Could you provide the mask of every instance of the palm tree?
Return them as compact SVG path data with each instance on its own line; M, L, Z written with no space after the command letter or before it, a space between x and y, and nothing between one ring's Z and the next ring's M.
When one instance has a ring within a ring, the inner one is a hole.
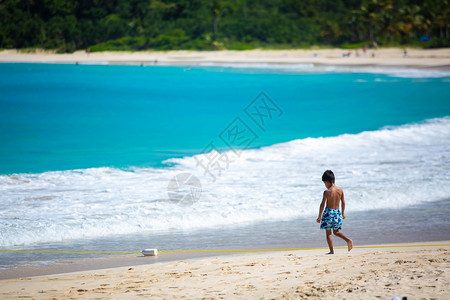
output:
M421 8L417 5L408 5L410 6L405 6L399 9L399 15L400 19L396 26L398 30L406 36L411 36L414 28L421 29L426 29L426 24L424 16L421 13Z
M214 37L215 41L217 39L218 31L218 20L222 12L223 6L223 5L222 1L218 0L212 0L210 4L210 11L213 18L213 29Z
M373 41L376 37L376 32L380 29L384 29L386 26L385 18L388 12L393 9L393 0L369 0L362 3L359 15L361 21L367 24L368 28L369 40Z

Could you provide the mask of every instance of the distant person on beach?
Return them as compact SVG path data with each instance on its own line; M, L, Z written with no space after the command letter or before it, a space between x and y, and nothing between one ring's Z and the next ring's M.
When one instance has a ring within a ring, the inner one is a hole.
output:
M343 190L339 187L335 185L335 178L334 173L330 170L326 170L322 176L322 180L327 188L324 192L322 201L320 205L319 215L316 221L321 224L320 228L326 230L326 237L330 252L327 254L334 254L331 231L332 229L334 235L341 238L347 242L349 252L353 247L353 241L338 230L342 230L342 219L346 218L344 211L345 211L345 203ZM342 202L342 215L339 208Z
M347 53L343 53L343 57L350 57L352 53L352 51L348 51Z

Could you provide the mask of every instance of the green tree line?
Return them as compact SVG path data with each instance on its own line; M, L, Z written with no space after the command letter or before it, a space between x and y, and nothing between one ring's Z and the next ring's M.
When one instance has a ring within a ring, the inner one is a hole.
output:
M34 48L57 49L61 52L72 52L76 50L89 48L93 51L112 50L135 50L154 49L158 50L187 49L207 50L216 49L251 49L256 47L279 48L296 48L314 45L337 46L366 43L373 40L382 45L422 45L428 47L449 46L449 0L195 0L89 0L0 0L0 48ZM430 36L432 41L418 42L421 36Z

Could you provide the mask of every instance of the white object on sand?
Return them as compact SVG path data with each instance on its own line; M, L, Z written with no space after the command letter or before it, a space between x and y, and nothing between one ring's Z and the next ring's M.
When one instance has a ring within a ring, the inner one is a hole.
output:
M145 256L157 256L158 252L158 250L156 249L144 249L143 251L142 249L142 254Z

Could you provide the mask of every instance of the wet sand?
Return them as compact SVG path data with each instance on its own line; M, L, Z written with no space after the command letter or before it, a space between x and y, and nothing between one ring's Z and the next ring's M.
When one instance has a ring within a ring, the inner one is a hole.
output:
M416 245L412 247L401 246L389 248L368 247L364 248L355 248L349 253L346 248L339 247L334 255L325 255L327 249L284 251L220 256L143 265L32 277L25 277L0 281L0 299L32 298L37 299L133 299L151 298L156 299L311 299L390 299L394 296L406 296L410 299L449 299L450 293L447 287L450 282L450 241L445 241L436 246Z

